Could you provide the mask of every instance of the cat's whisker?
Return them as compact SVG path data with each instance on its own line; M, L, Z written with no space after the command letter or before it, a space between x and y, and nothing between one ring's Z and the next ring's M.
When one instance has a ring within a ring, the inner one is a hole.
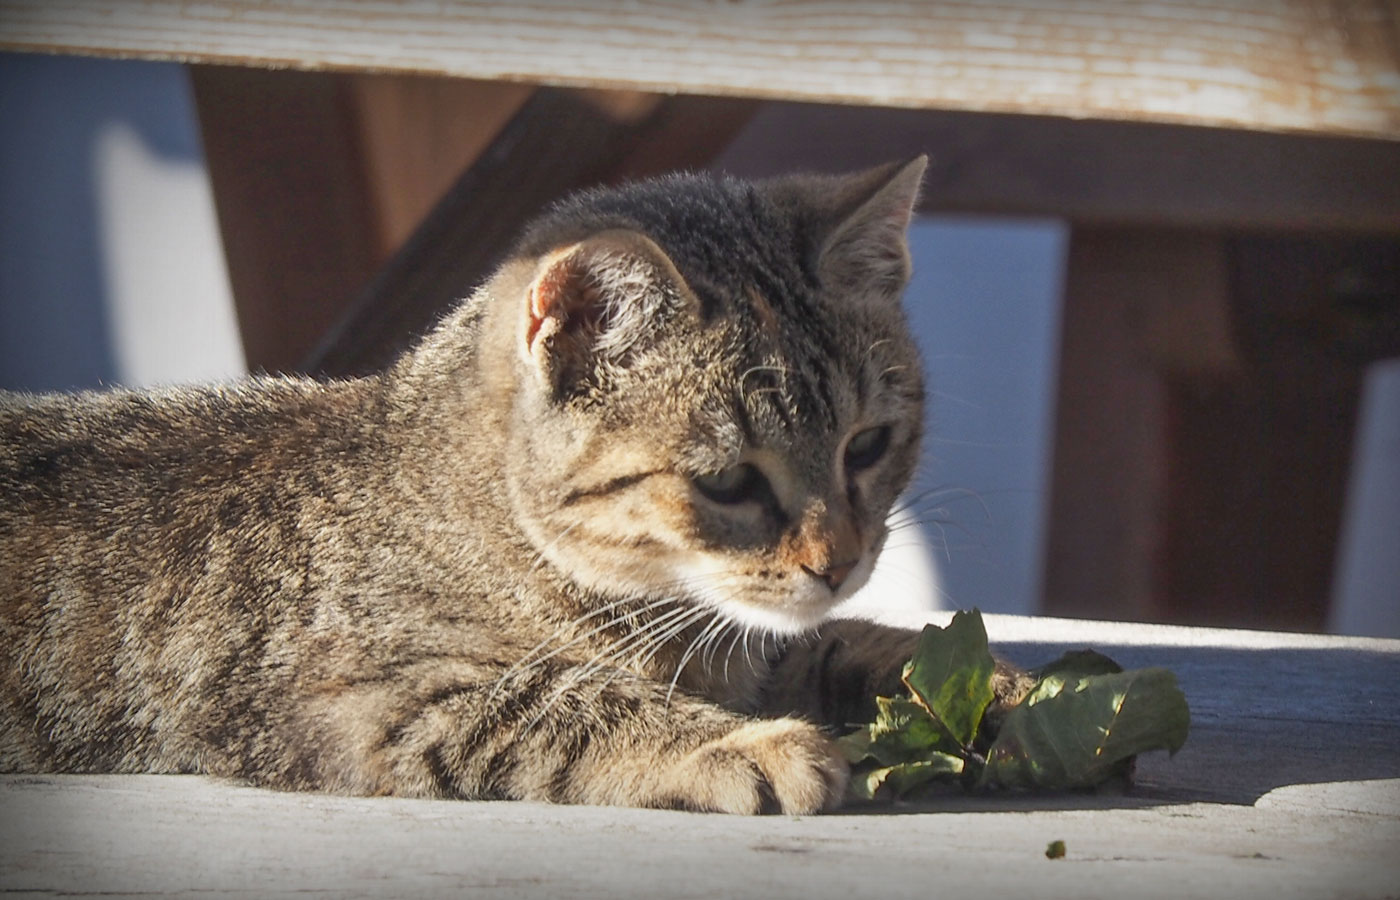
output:
M669 706L671 698L683 669L692 657L708 640L711 634L715 632L716 627L722 624L722 619L717 613L700 633L691 641L676 667L675 672L670 682L666 695L665 704Z
M614 680L625 672L640 674L639 670L663 647L678 634L710 614L708 610L696 607L681 607L663 614L640 631L629 636L628 641L640 638L638 647L631 660L624 666L614 657L615 663L606 677L591 691L589 702L597 698ZM603 658L616 653L623 648L616 648L597 655L579 670L575 680L583 680L596 674L604 665ZM566 690L560 690L553 693L526 727L526 732L538 722Z
M644 645L656 634L668 627L673 622L690 614L694 608L684 605L678 605L640 626L626 632L596 652L578 668L584 671L590 673L610 664L616 667L625 667L620 655L639 644Z
M633 640L611 652L615 667L641 673L650 657L649 652L659 648L675 634L702 618L706 611L696 607L680 607L677 611L658 618L646 628L637 632ZM631 655L623 659L623 652Z
M934 525L942 525L946 523L942 520L931 518L927 519L917 518L911 518L906 520L896 523L888 527L889 534L893 535L911 531L921 531L925 526Z
M711 662L715 643L724 633L728 626L728 620L722 615L717 615L708 629L700 645L698 657L706 675L712 674Z
M584 663L569 670L566 678L540 706L533 717L521 728L520 736L525 736L543 719L551 708L564 696L577 689L578 684L592 677L609 662L613 663L611 672L591 694L595 699L615 678L625 670L616 656L630 644L639 643L644 647L677 618L684 619L694 612L694 608L679 606L663 613L655 619L613 641Z
M739 383L742 391L750 376L765 372L772 372L777 374L784 379L791 373L788 366L769 363L771 364L758 364L750 367L740 376Z
M621 617L616 617L595 628L576 636L545 656L536 658L536 654L548 647L554 645L565 632L595 617L606 613L630 601L630 597L626 600L620 600L557 627L549 637L534 646L522 656L504 672L487 698L493 699L507 680L513 676L529 669L576 645L602 630L620 623L635 613L629 613Z
M936 502L940 507L964 500L975 500L984 518L988 520L993 518L990 509L986 504L983 494L975 490L945 485L937 485L903 497L896 508L897 510L916 508L927 502Z
M934 584L929 584L922 572L913 571L897 563L891 563L886 570L886 574L890 576L897 582L907 587L913 593L932 590L939 604L939 608L950 609L960 608L961 604L957 603L945 584L939 583L936 579Z
M881 347L892 343L891 339L887 338L881 338L873 341L867 347L863 357L864 361L868 362L874 358L875 352Z
M636 648L631 659L624 664L616 655L626 647L616 647L607 651L614 661L613 670L598 687L594 694L599 693L625 670L641 675L641 670L660 649L668 644L673 638L711 613L704 608L690 607L681 609L682 615L675 615L675 611L669 612L648 625L643 631L633 635L629 643ZM596 656L588 673L592 674L602 667L602 662Z
M508 669L497 682L487 699L493 699L507 680L511 677L549 660L597 634L622 624L635 617L667 604L676 602L675 598L665 597L653 601L640 608L612 618L576 636L543 656L534 656L540 651L554 644L563 633L591 619L633 602L637 599L629 597L606 605L558 627L549 638L536 645Z
M768 364L752 366L741 375L739 381L739 393L745 406L752 406L754 396L772 393L785 396L787 392L787 380L790 370L785 366ZM775 372L780 376L778 384L758 387L751 390L746 387L749 377L765 372Z
M746 633L746 627L741 626L739 623L735 623L734 632L734 636L725 655L724 669L723 674L725 682L729 683L729 665L733 655L741 637L744 637Z
M715 654L724 635L734 624L732 618L727 614L721 613L720 618L722 626L711 638L703 661L707 672L712 671L712 666Z
M642 658L638 659L634 657L636 667L640 669L650 662L662 648L666 646L671 640L687 628L711 614L709 610L701 608L695 608L696 615L683 618L681 622L668 630L662 635L654 640L650 648Z
M749 645L750 640L752 636L752 626L745 625L743 642L744 656L746 662L752 674L757 677L759 674L754 665L753 658L753 653Z

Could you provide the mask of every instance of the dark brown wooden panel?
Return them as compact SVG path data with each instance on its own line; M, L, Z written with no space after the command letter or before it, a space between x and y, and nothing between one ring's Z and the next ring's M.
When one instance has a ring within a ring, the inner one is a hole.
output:
M1400 351L1400 239L1346 234L1263 234L1079 228L1072 238L1066 290L1051 509L1047 536L1046 611L1057 614L1292 630L1325 628L1364 365Z
M1056 216L1087 224L1368 230L1400 232L1400 142L1299 136L1169 125L776 102L767 104L718 163L739 174L769 174L797 169L852 169L923 153L931 155L922 208L926 212L959 212Z
M190 72L245 354L250 370L292 371L377 268L376 231L356 130L355 111L342 77L326 74L196 65Z
M524 224L550 202L578 188L687 167L704 167L727 143L755 109L750 101L690 97L660 98L643 105L640 117L579 92L543 89L535 93L474 164L464 174L304 364L306 370L334 376L361 373L382 367L428 328L445 309L470 293L496 266Z
M1049 517L1047 522L1044 611L1058 615L1146 621L1162 617L1159 571L1165 502L1167 394L1158 366L1159 338L1170 329L1154 322L1169 314L1183 277L1204 278L1217 292L1224 289L1225 275L1221 242L1213 236L1080 228L1072 233L1066 273Z
M1167 449L1166 504L1162 511L1161 619L1184 623L1283 630L1317 631L1325 630L1362 376L1355 367L1341 366L1315 379L1271 379L1256 369L1232 378L1168 378L1167 426L1161 438Z
M404 243L435 204L478 157L531 96L535 88L526 85L421 76L355 74L346 80L354 104L357 132L375 216L378 261L384 261Z

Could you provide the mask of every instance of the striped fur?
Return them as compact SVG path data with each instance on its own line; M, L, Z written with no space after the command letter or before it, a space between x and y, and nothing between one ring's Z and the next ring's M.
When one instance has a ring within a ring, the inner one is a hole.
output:
M860 623L821 624L827 611L863 581L886 538L885 517L914 469L921 426L921 371L897 298L909 274L904 236L924 163L920 160L845 177L792 177L756 183L687 175L582 195L546 212L499 271L388 372L347 382L264 377L220 387L0 398L0 771L204 772L287 789L455 798L513 798L739 812L812 812L839 804L847 771L827 730L853 720L911 647L911 636Z

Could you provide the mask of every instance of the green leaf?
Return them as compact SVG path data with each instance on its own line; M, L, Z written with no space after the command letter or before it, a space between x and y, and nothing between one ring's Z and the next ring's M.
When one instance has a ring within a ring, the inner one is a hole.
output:
M1081 676L1059 671L1044 676L1022 703L1009 712L990 750L978 784L1055 789L1093 787L1113 775L1127 758L1158 748L1175 753L1185 742L1189 728L1189 708L1172 672L1160 667Z
M851 792L864 799L871 800L881 791L895 800L934 779L956 777L963 772L964 762L961 758L947 753L935 752L920 760L854 773L850 785Z
M1058 674L1083 676L1105 674L1114 674L1124 671L1119 664L1107 656L1090 649L1075 651L1069 651L1056 660L1029 671L1030 676L1040 681L1050 675Z
M858 730L846 735L837 738L835 742L837 747L849 764L854 765L861 762L870 756L869 749L872 742L871 726L865 726Z
M956 752L959 747L951 744L938 724L921 705L907 698L876 698L880 714L871 729L872 737L869 755L887 765L922 759L930 752L942 749Z
M904 669L903 680L917 702L945 728L949 736L961 747L969 746L976 734L985 710L994 697L991 681L994 666L980 612L975 609L971 612L957 612L948 627L926 626L921 635L914 655Z
M858 731L838 739L838 747L852 764L872 758L884 767L919 760L941 747L955 751L957 747L951 743L937 723L922 706L905 697L876 697L878 714L876 720Z

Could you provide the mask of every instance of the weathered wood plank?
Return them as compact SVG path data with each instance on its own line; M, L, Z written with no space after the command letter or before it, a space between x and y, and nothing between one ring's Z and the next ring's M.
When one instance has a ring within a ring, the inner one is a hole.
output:
M309 0L279 5L253 0L141 0L0 0L0 48L308 68L412 72L554 84L903 106L1190 123L1400 138L1400 8L1388 0L1182 0L1127 4L1112 0L907 0L678 3L661 0L543 0L386 3L379 0Z
M1194 898L1394 898L1400 812L1400 642L996 616L986 617L988 633L998 649L1022 663L1039 663L1066 648L1095 647L1131 666L1164 665L1176 672L1192 707L1192 734L1175 758L1154 752L1139 760L1139 788L1130 794L1040 794L952 795L941 801L812 817L736 817L649 810L287 794L192 776L0 776L0 891L36 895L107 893L125 895L300 896L315 891L345 897L766 897L790 900L878 895L891 898L943 896ZM1046 860L1045 845L1056 838L1068 846L1064 860Z

